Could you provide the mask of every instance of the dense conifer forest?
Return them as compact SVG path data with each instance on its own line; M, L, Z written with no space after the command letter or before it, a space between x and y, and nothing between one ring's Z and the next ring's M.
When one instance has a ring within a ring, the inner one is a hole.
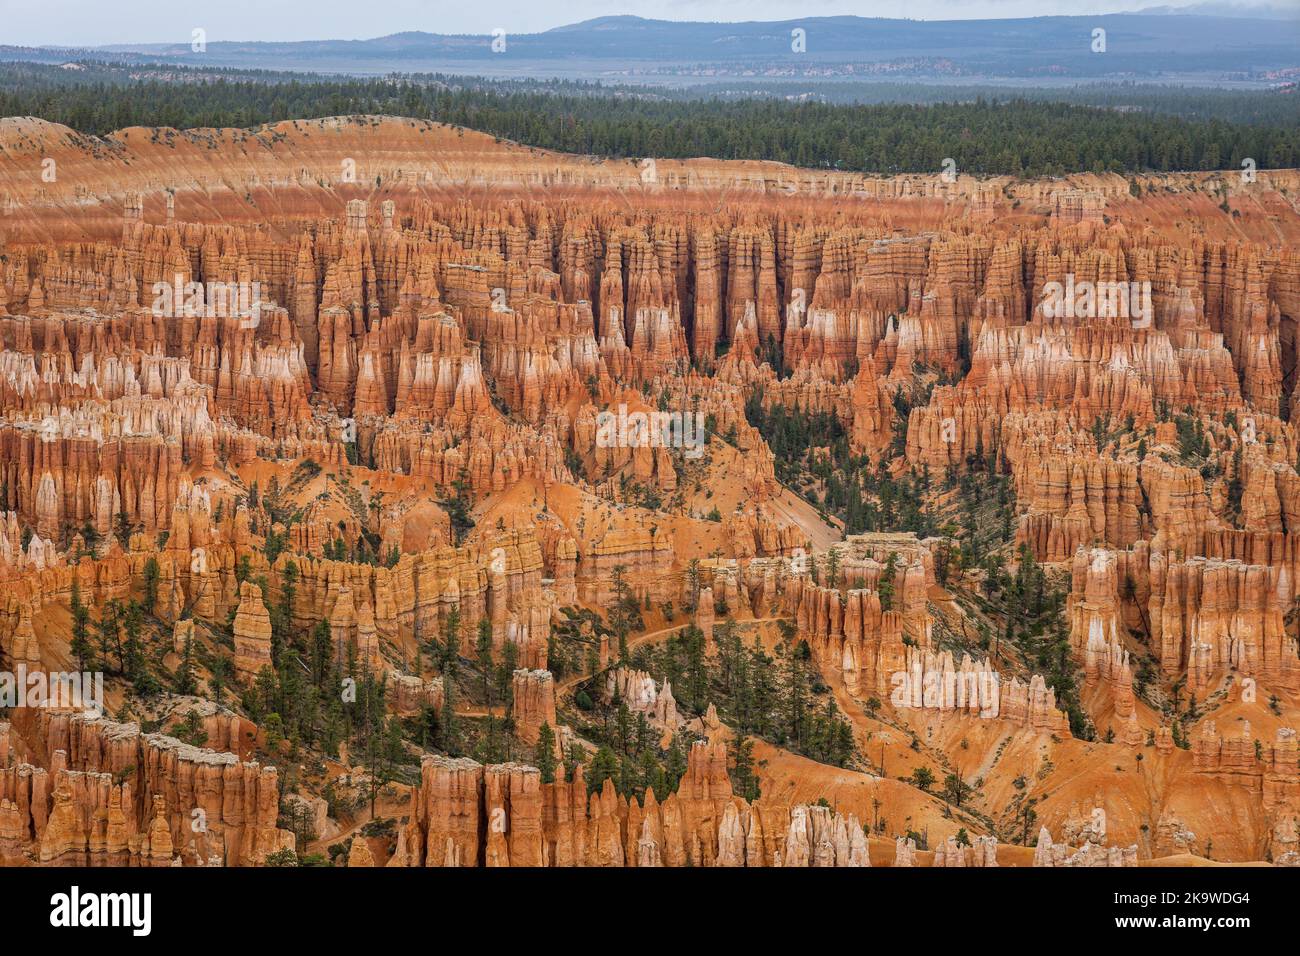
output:
M0 116L37 116L97 136L132 125L245 128L286 120L357 114L384 114L433 120L468 127L531 146L599 156L776 160L801 166L887 174L938 172L950 157L962 173L1037 176L1083 171L1125 172L1233 169L1250 157L1260 169L1300 166L1300 111L1295 93L1211 93L1177 89L1097 92L1099 106L1082 105L1080 91L1060 93L1065 102L1042 100L1043 91L921 104L796 102L774 97L690 98L685 93L569 82L483 81L431 76L373 79L306 77L255 71L122 70L91 66L79 71L27 64L0 64ZM1229 122L1223 115L1239 116L1248 122Z

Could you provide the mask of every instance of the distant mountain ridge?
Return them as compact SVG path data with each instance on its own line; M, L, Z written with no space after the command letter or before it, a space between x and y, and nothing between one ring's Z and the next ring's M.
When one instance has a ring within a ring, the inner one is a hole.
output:
M844 16L720 23L654 20L630 16L600 17L531 34L445 35L410 30L365 40L234 41L212 38L197 52L189 42L120 44L96 48L88 54L117 60L205 66L353 73L466 71L499 76L634 77L729 76L896 78L913 75L925 79L1017 78L1171 80L1181 77L1201 81L1258 77L1300 67L1300 20L1288 26L1271 19L1140 12L1091 16L929 21ZM0 58L50 62L68 51L0 49Z
M1300 16L1300 12L1294 7L1289 7L1284 4L1262 3L1235 3L1230 0L1207 0L1207 2L1183 6L1161 5L1146 7L1134 12L1151 15L1194 15L1283 20L1293 20Z

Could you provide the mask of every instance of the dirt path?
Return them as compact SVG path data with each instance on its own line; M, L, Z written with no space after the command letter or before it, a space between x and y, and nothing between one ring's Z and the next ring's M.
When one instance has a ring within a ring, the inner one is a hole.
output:
M641 634L629 639L628 644L629 653L637 648L656 641L664 636L681 630L690 625L689 621ZM569 676L556 687L556 703L558 707L562 699L568 696L578 684L598 675L613 666L613 664L593 674L580 674ZM739 626L772 622L783 619L786 615L736 621Z
M687 627L691 622L686 622L659 629L630 638L628 642L629 652L659 637L679 631ZM567 698L578 684L598 675L609 668L607 667L590 675L581 673L568 676L556 687L556 704L558 708L562 699Z
M631 637L628 642L629 652L646 644L655 642L665 636L679 631L689 626L691 622L687 621ZM557 706L570 695L577 685L603 672L607 667L593 674L580 673L568 676L556 685L556 700ZM467 717L485 717L489 715L489 708L483 705L475 704L456 708L456 715ZM503 717L506 709L501 705L494 705L490 710L492 717ZM742 621L741 624L756 623L763 621L777 620L777 618L765 618L752 621Z
M317 853L328 855L329 846L345 842L351 837L358 835L364 826L376 819L392 818L399 819L407 813L409 801L404 795L386 797L381 795L376 802L375 813L371 814L368 799L356 810L357 816L347 828L327 838L319 838L306 844L306 853Z

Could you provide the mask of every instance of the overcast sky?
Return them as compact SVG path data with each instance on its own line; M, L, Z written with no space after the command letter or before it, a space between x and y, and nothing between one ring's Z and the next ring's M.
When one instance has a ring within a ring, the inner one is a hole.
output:
M1162 0L477 0L473 2L438 0L138 0L0 0L0 44L81 46L128 42L189 42L194 27L205 28L209 41L243 40L362 39L408 30L485 34L498 27L517 33L535 32L597 16L621 14L676 20L775 20L824 15L846 15L954 19L1102 13L1136 9ZM1177 7L1182 0L1163 0Z

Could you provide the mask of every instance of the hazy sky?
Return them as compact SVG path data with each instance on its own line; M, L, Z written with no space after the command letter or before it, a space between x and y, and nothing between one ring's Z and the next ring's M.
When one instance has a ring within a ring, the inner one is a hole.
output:
M949 19L1103 13L1137 9L1162 0L773 0L478 0L472 2L436 0L139 0L0 0L0 44L81 46L128 42L188 42L195 26L206 29L208 40L360 39L412 29L438 33L488 33L498 27L517 33L534 32L592 17L614 14L632 14L661 19L726 21L784 19L824 15L847 15ZM1181 0L1163 0L1177 7Z

